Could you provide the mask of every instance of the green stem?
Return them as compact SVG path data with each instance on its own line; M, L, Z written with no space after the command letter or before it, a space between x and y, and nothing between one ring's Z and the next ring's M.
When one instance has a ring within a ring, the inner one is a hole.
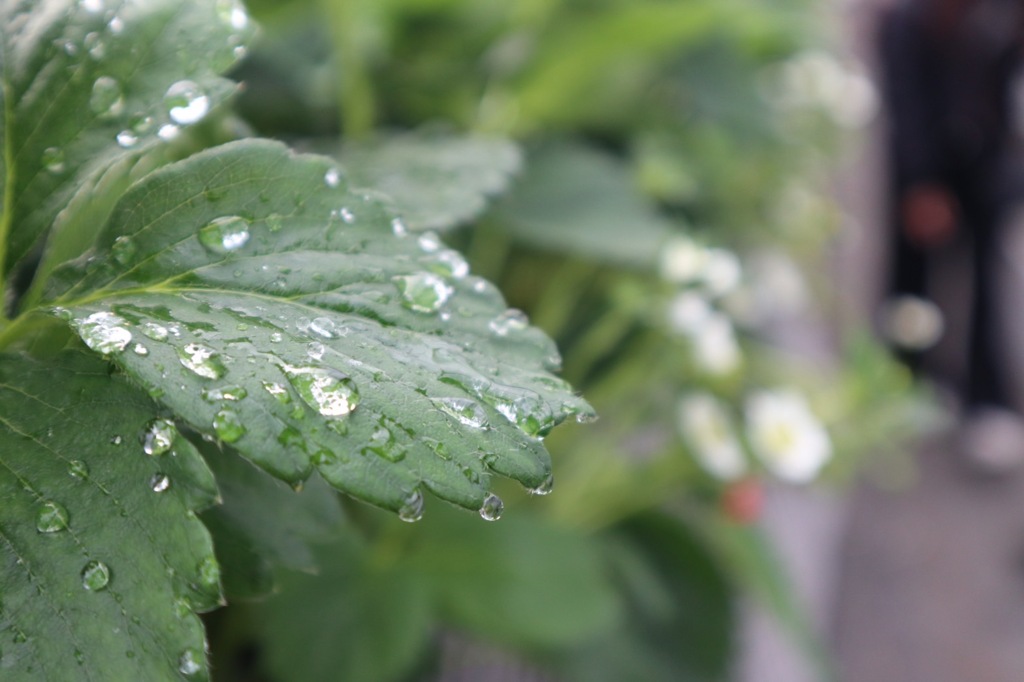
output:
M349 138L364 137L373 130L375 115L375 99L364 54L359 43L359 31L361 0L321 0L321 6L327 17L334 43L340 100L341 127L344 135Z
M6 72L10 59L3 59L4 64L3 91L4 109L3 114L5 121L3 128L3 160L5 173L3 190L2 217L0 221L0 322L7 320L7 293L6 289L8 273L6 269L7 247L13 215L13 211L15 180L15 171L13 142L14 136L11 127L13 116L14 98L8 84L9 80ZM0 47L6 54L6 44Z

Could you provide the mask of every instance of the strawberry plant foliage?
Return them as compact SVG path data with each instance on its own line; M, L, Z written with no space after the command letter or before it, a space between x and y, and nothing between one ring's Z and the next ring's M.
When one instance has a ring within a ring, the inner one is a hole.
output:
M204 514L224 556L307 568L311 555L298 537L314 535L340 518L329 497L309 497L261 543L249 518L254 499L283 500L284 490L262 497L270 479L236 457L297 488L310 477L413 521L423 515L425 491L493 520L502 504L488 489L495 473L544 492L550 487L550 463L541 438L566 417L587 418L592 409L555 375L560 360L553 344L431 232L411 233L394 206L425 216L436 229L449 228L435 204L417 211L415 192L397 202L349 183L345 169L326 157L295 154L279 143L250 138L186 155L200 121L216 117L235 86L215 75L240 54L252 26L240 4L232 2L7 2L0 11L3 67L1 278L7 310L0 328L0 611L0 666L4 679L204 679L207 673L201 624L195 615L223 599L211 535L195 513L219 501L218 486L229 492L225 511ZM479 212L479 198L502 189L504 180L464 193L471 210L445 207L453 222ZM489 176L502 179L516 155L504 148ZM217 477L189 441L201 436ZM442 167L432 186L463 176ZM417 177L430 176L423 153L415 160ZM266 587L255 583L237 587L248 596ZM467 164L478 169L486 154Z

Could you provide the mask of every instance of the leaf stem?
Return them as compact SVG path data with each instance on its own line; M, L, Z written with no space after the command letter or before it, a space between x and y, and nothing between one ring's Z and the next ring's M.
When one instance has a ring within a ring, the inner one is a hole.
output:
M7 284L8 274L6 266L8 240L12 221L15 181L15 171L13 141L14 137L10 128L13 120L13 99L7 75L9 60L4 59L4 70L2 87L4 121L2 126L3 142L4 183L0 222L0 321L7 321ZM6 54L6 44L1 44L0 49Z
M367 69L367 65L359 40L359 24L362 0L321 0L321 6L327 17L334 44L336 67L338 71L339 102L342 133L349 138L365 137L373 128L376 108L374 95Z

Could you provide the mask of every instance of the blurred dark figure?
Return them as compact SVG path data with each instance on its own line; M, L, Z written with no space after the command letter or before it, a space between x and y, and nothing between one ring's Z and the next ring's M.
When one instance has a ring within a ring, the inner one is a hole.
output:
M901 0L883 14L879 34L885 98L890 120L891 208L893 228L891 294L885 317L890 338L900 347L902 357L914 370L922 370L922 351L941 334L942 318L928 299L927 282L949 274L936 272L936 250L952 242L972 244L972 309L970 313L966 385L959 387L965 415L964 445L970 458L994 467L1024 462L1024 422L1011 409L1006 367L999 365L999 340L995 323L997 261L1003 227L1024 196L1014 105L1014 83L1019 74L1024 43L1024 0Z

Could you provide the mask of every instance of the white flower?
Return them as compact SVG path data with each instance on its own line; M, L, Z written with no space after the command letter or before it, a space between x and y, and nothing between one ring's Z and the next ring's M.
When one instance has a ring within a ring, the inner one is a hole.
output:
M705 263L702 275L702 279L705 287L712 296L719 297L727 294L737 287L741 278L741 269L739 261L734 253L720 248L712 248L707 250Z
M831 456L831 445L829 437L823 426L811 412L803 396L792 390L757 391L749 396L746 406L747 433L751 447L767 468L778 477L789 482L802 483L811 481Z
M674 332L688 335L696 333L705 322L712 316L713 312L706 299L702 296L692 291L681 291L669 303L667 309L667 320L669 328Z
M740 351L734 333L733 327L727 316L713 311L691 335L694 358L700 368L709 374L722 375L730 373L738 367L740 362Z
M699 464L710 474L719 479L729 481L737 479L745 473L747 466L740 446L734 434L732 423L721 404L712 396L703 393L684 396L680 401L678 407L679 427L681 435L690 447Z
M662 277L669 282L684 284L691 283L702 278L707 260L707 249L690 239L682 236L676 236L669 240L662 249L660 263L660 272Z

